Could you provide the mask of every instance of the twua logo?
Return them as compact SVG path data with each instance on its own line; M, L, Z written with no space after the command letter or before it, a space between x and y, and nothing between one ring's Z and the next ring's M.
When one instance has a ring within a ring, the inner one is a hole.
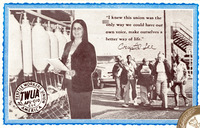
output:
M21 92L21 101L24 100L34 99L39 98L39 90L37 89L33 89L35 90L24 91L26 92Z
M38 83L34 82L30 81L32 82L25 82L18 86L15 92L15 98L14 96L15 102L16 104L19 109L24 112L29 113L34 113L38 112L44 108L46 104L47 100L47 94L43 86Z

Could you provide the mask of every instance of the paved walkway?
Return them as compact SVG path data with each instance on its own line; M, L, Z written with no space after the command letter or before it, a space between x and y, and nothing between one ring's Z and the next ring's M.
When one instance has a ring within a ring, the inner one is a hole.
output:
M106 86L105 88L101 89L95 89L93 93L92 100L92 118L95 119L178 119L181 114L188 108L192 106L192 100L191 96L192 88L192 80L189 80L187 84L187 91L186 89L187 94L190 98L189 99L189 103L190 103L189 107L185 107L184 104L183 98L180 98L180 106L181 104L180 110L173 110L174 104L174 97L172 97L172 92L169 92L171 95L168 96L169 105L169 109L165 110L162 110L160 105L149 107L131 106L127 108L122 107L123 100L118 101L114 101L115 97L114 98L115 91L115 87L113 86ZM138 97L138 102L140 102L140 100Z

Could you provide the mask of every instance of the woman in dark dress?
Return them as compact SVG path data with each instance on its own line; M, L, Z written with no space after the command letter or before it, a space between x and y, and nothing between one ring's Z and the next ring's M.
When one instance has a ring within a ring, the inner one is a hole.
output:
M72 119L91 119L91 100L92 92L93 88L91 75L93 72L96 66L96 55L94 46L88 41L88 37L87 28L85 22L82 20L78 19L73 22L71 29L71 41L66 44L64 50L61 60L63 64L64 64L68 67L69 71L65 72L65 77L62 86L63 89L67 88L67 92L69 99L70 108L71 116Z
M152 65L149 64L146 58L143 58L142 63L137 69L137 71L138 79L137 84L140 85L140 89L141 101L140 105L143 106L149 106L150 104L148 97L148 94L150 86L153 84L152 79L152 78L151 74L153 69Z

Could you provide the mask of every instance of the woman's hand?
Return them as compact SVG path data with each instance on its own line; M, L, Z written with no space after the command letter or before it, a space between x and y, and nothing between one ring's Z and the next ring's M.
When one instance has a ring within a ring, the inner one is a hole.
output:
M173 86L174 85L174 81L171 81L171 85Z
M76 75L76 74L75 70L71 70L70 73L72 77Z
M72 77L76 75L76 74L75 70L68 70L70 71L66 71L66 75L67 75Z
M48 72L53 72L54 68L51 64L49 68L48 67Z
M187 81L187 78L183 77L182 77L181 81L183 85L185 85Z
M121 85L123 89L124 89L126 85L123 84Z
M182 79L182 83L184 86L187 82L187 80L185 78L183 81Z
M168 83L169 87L167 88L171 88L173 84L171 83L173 82L170 82Z

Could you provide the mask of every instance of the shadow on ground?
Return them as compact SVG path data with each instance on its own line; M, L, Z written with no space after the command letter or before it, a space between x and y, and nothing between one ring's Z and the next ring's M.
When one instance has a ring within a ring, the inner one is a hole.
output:
M178 110L174 110L173 108L175 104L174 101L173 93L171 91L168 100L169 108L167 109L163 109L162 110L161 105L157 105L148 107L134 106L130 106L127 108L121 107L124 102L123 100L117 101L115 101L115 96L114 98L115 92L115 87L110 86L102 89L95 89L93 93L92 100L92 118L95 119L178 119L183 112L188 108L192 106L192 99L190 96L189 101L190 104L189 107L185 107L183 98L180 97L180 109ZM189 81L187 87L187 91L186 89L187 94L191 95L192 87L191 88L192 81Z

